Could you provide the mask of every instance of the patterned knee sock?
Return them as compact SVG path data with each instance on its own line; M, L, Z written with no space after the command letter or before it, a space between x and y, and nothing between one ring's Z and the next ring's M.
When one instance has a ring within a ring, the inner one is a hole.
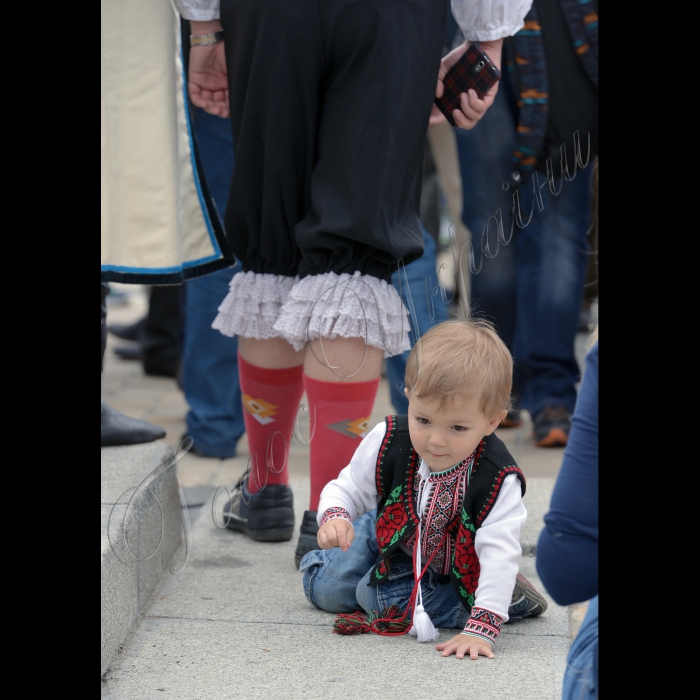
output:
M327 382L313 379L304 374L304 386L309 402L309 420L314 432L310 445L310 468L311 490L309 510L317 510L321 491L328 482L337 477L339 473L349 462L360 441L368 431L369 420L379 384L379 378L368 382L346 383Z
M292 439L294 422L303 391L303 365L281 369L260 368L247 362L238 354L238 362L241 391L245 410L244 416L250 454L254 456L250 462L250 474L247 486L250 493L255 493L266 484L288 484L288 446Z

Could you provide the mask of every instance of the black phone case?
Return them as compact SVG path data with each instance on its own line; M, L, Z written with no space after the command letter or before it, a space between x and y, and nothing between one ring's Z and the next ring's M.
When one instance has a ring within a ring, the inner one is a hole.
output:
M459 108L460 104L459 95L471 89L475 90L481 100L491 88L501 78L501 73L484 51L478 42L473 42L459 60L447 73L444 80L444 92L442 97L434 99L436 104L445 116L451 125L456 126L452 114L453 110Z

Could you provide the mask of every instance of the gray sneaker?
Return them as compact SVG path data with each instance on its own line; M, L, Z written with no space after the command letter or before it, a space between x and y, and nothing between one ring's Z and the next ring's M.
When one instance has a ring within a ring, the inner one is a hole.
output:
M522 574L518 573L516 578L516 582L508 612L509 616L509 621L519 620L525 618L538 616L545 612L548 607L547 601Z

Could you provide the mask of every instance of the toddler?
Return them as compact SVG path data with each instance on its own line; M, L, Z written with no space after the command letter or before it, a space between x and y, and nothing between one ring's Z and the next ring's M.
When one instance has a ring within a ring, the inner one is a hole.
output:
M431 328L414 347L407 361L405 383L409 406L408 416L389 416L364 438L346 468L322 490L318 512L318 547L301 560L305 596L315 607L338 614L333 631L346 634L370 632L386 635L413 634L421 641L433 641L439 636L434 626L464 630L436 648L445 656L494 657L493 647L504 622L544 613L547 601L518 573L520 532L527 515L521 496L526 492L523 474L500 439L493 433L509 411L513 369L512 356L489 324L482 321L448 321Z

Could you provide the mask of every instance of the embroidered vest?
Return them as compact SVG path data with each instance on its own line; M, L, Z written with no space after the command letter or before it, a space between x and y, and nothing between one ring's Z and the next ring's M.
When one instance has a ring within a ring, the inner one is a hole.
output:
M418 526L419 520L414 483L418 475L419 458L410 441L407 415L386 417L387 430L379 450L375 475L377 489L380 499L377 509L376 533L380 555L371 573L369 585L379 585L387 579L390 569L390 559L402 540ZM525 491L525 479L520 469L500 439L493 434L482 439L475 456L470 481L465 493L461 513L446 526L455 542L450 570L450 578L465 608L469 611L473 605L479 578L480 568L474 545L476 531L485 520L495 502L505 477L514 473L518 475L523 495Z

